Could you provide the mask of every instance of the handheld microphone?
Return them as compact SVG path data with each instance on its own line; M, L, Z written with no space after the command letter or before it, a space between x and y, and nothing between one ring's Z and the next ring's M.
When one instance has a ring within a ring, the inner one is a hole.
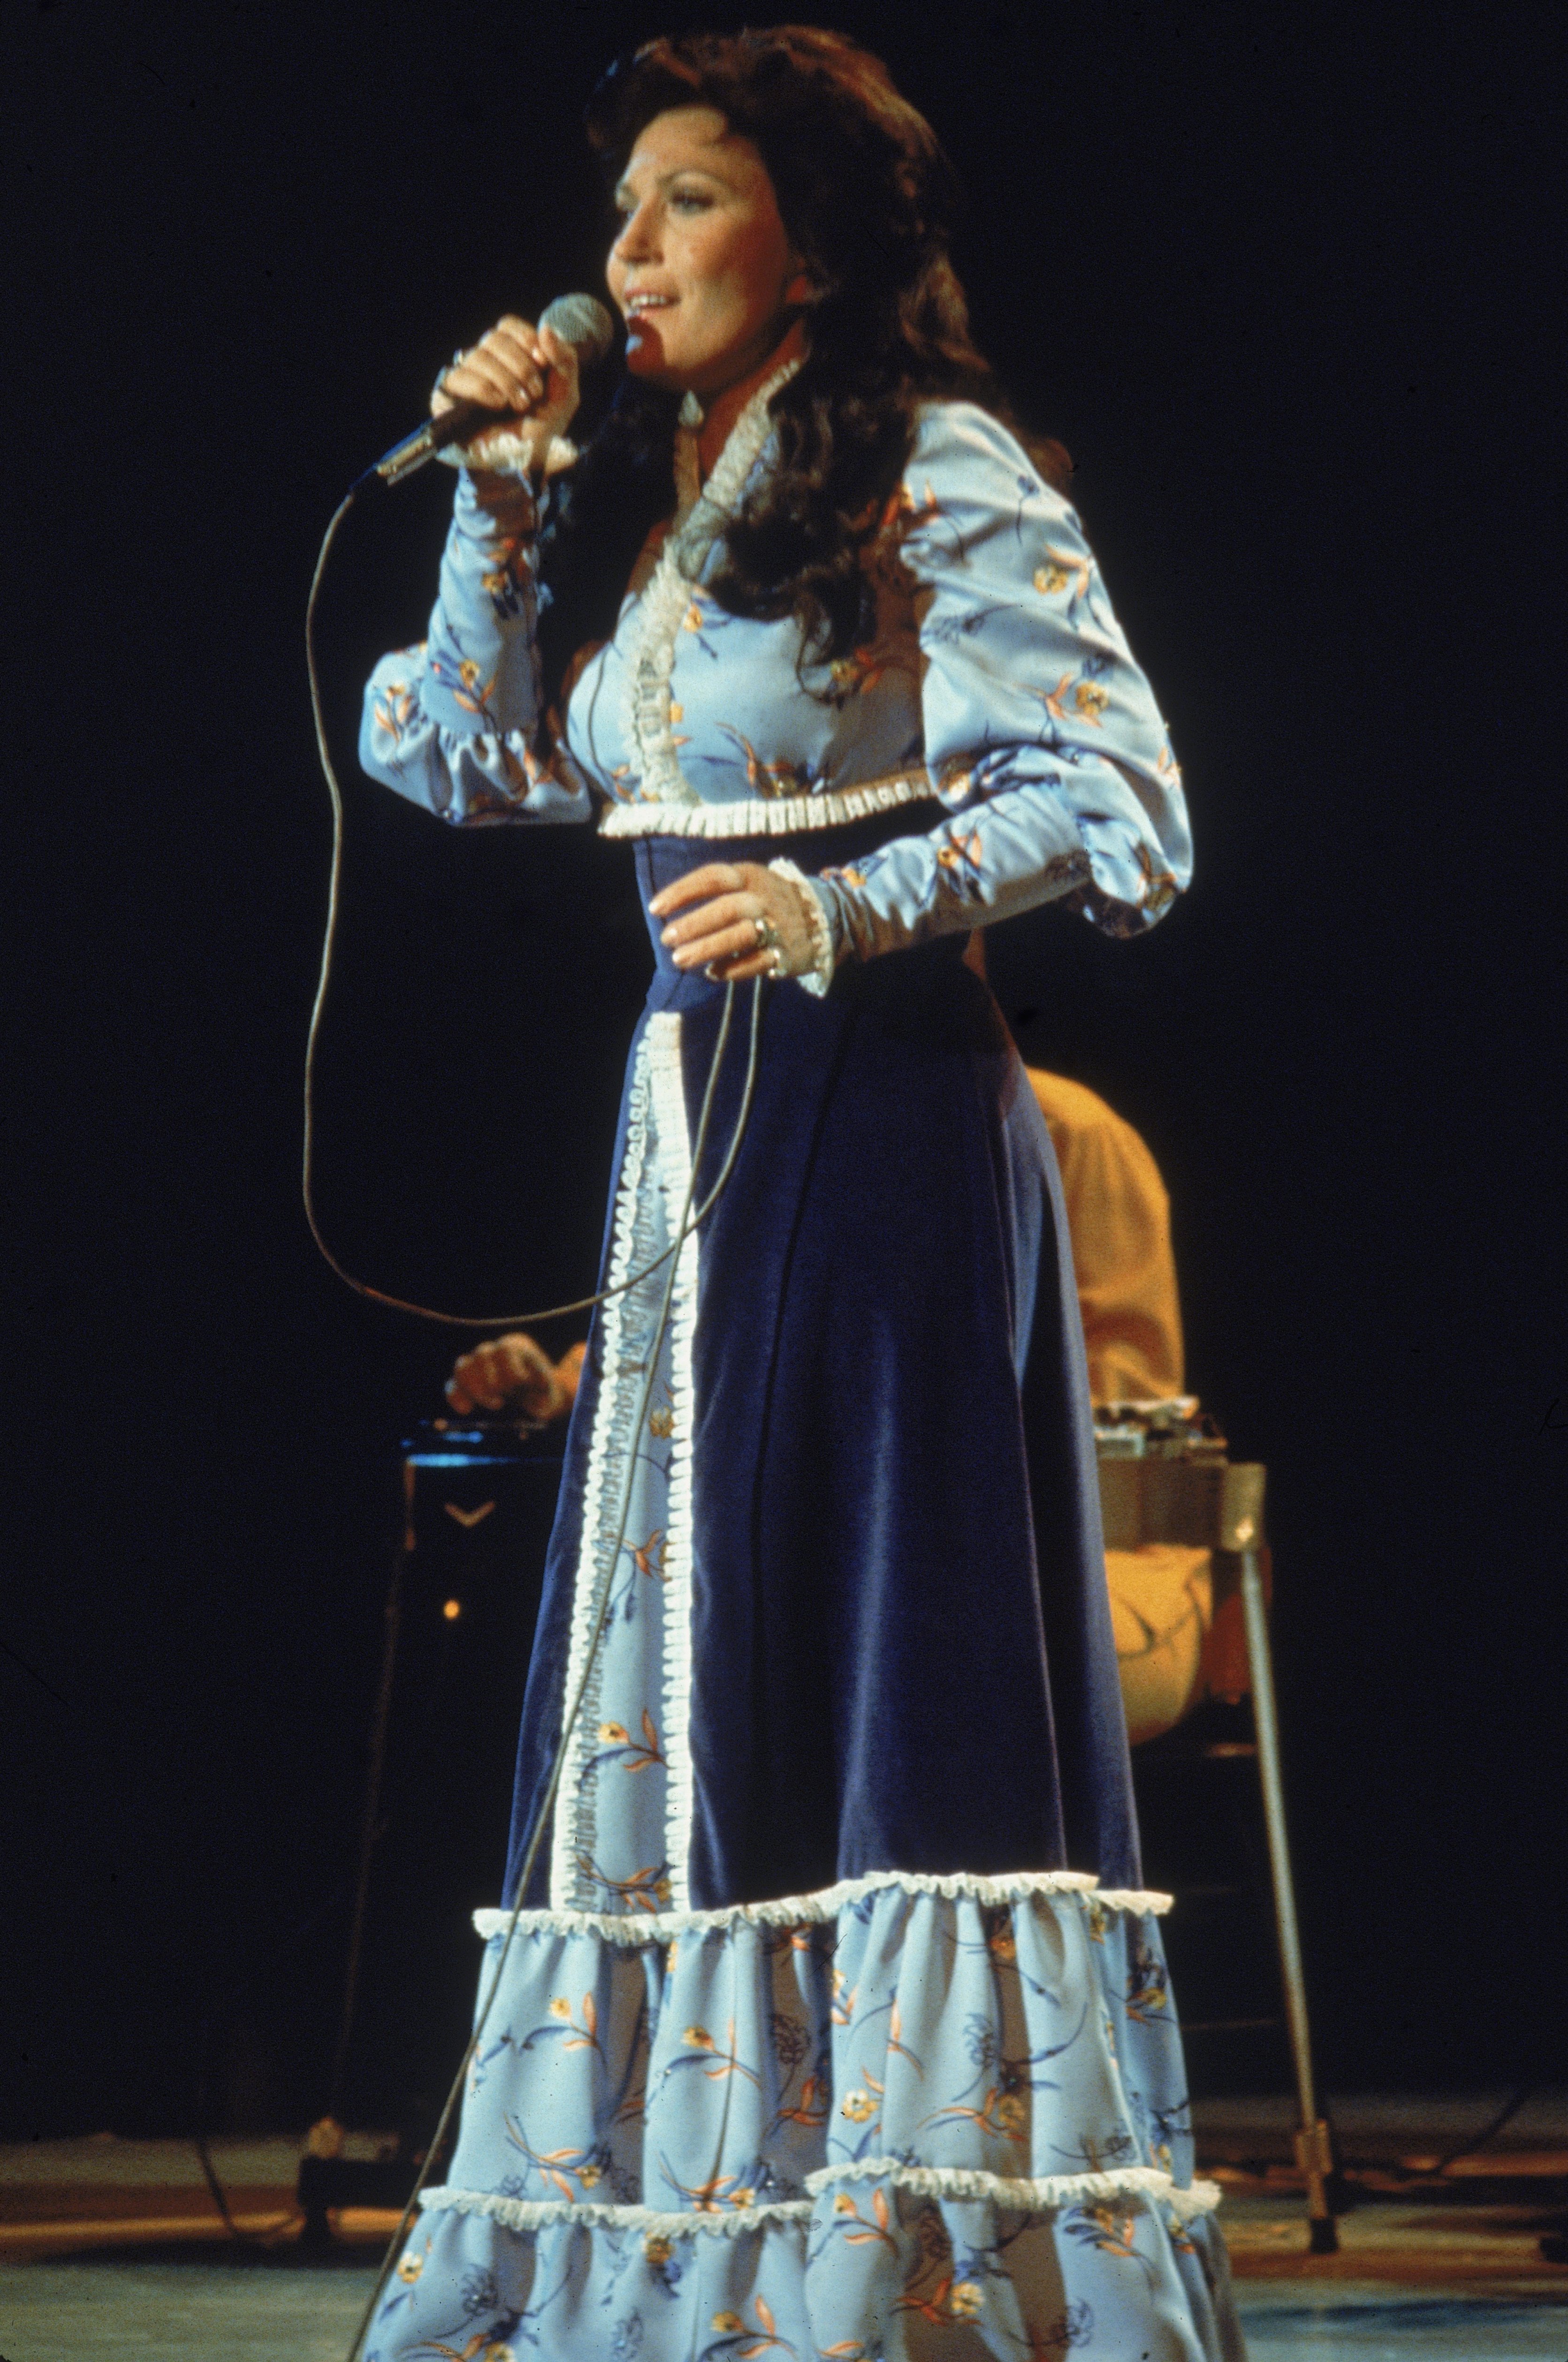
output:
M401 481L449 445L465 443L476 434L513 414L471 401L456 403L451 409L429 419L376 462L373 471L391 486ZM608 309L593 296L577 293L559 297L547 306L538 322L573 348L581 368L587 369L604 358L613 338L613 325Z

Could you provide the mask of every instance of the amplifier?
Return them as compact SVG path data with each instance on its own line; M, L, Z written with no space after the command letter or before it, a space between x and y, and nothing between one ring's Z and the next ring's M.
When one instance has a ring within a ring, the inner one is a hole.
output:
M546 1556L562 1468L558 1434L437 1420L420 1424L403 1443L403 1530L386 1608L381 1683L370 1742L356 1925L349 1944L333 2111L347 2121L430 2129L467 2037L480 1954L469 1923L473 1909L499 1903L505 1864L517 1737Z

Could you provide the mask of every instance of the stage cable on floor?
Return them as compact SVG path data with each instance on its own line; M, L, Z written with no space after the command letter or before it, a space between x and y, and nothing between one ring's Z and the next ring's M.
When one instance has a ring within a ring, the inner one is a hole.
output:
M1418 2178L1424 2180L1442 2178L1455 2162L1483 2151L1518 2114L1540 2087L1543 2079L1537 2075L1516 2087L1502 2107L1490 2117L1480 2131L1445 2152L1431 2167L1424 2169Z

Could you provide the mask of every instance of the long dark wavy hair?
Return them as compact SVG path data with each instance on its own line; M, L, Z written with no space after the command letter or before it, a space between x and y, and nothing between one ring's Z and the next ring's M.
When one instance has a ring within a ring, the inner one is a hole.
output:
M843 35L812 27L784 26L729 34L690 34L650 41L605 74L586 109L587 134L613 188L646 125L671 107L710 105L756 149L769 175L786 231L817 291L808 316L809 359L771 403L780 462L730 523L710 592L730 613L766 619L798 617L808 658L824 665L847 653L867 627L866 579L859 552L909 462L920 402L933 398L975 402L1020 433L988 365L971 339L965 297L948 256L959 188L930 125L897 93L883 63ZM609 636L629 568L650 527L670 510L672 438L678 398L626 378L573 471L540 560L550 597L540 635L554 686L582 640ZM1035 464L1060 487L1072 466L1061 445L1023 435Z

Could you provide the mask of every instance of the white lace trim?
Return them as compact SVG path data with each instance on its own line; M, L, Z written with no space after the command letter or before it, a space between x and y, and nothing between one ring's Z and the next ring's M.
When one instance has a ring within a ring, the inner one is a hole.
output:
M707 482L683 514L679 509L651 577L639 600L630 631L625 657L627 736L646 799L679 807L697 807L700 800L680 769L670 719L670 687L678 635L709 552L738 501L772 430L767 405L801 364L794 360L772 374L742 410ZM694 482L694 470L683 469L682 494L689 497Z
M911 2168L893 2159L868 2159L823 2169L806 2177L811 2197L729 2209L669 2213L643 2206L564 2201L528 2201L442 2185L421 2193L421 2209L489 2218L520 2233L561 2224L636 2232L646 2238L736 2237L778 2224L808 2222L823 2194L851 2180L874 2180L922 2196L985 2202L1009 2211L1043 2213L1104 2198L1129 2197L1167 2203L1181 2223L1214 2210L1222 2198L1219 2185L1205 2180L1179 2188L1169 2174L1151 2167L1025 2180L954 2169Z
M691 1675L691 1602L693 1562L692 1446L695 1423L692 1341L697 1312L699 1242L693 1232L679 1250L668 1330L672 1429L662 1597L664 1743L666 1760L666 1860L675 1910L689 1908L689 1856L693 1807L693 1773L690 1738ZM692 1172L681 1054L682 1021L678 1011L652 1015L647 1027L649 1081L656 1122L657 1153L668 1237L673 1239L684 1209Z
M922 769L845 789L803 795L706 803L692 800L652 801L609 805L599 822L599 833L615 839L659 835L718 839L790 834L835 826L921 800L936 800L936 791Z
M618 1510L612 1473L624 1469L637 1439L629 1432L630 1408L639 1374L623 1369L622 1352L625 1296L611 1293L602 1308L600 1383L584 1487L580 1541L575 1579L569 1660L563 1701L575 1699L590 1659L598 1593L604 1576L600 1555L613 1540ZM597 1681L593 1681L569 1737L552 1828L550 1894L557 1911L568 1910L580 1887L579 1854L593 1856L591 1794L585 1794L583 1775L589 1735L597 1727ZM629 1275L638 1200L646 1160L649 1084L646 1033L635 1059L629 1097L626 1146L617 1196L606 1285L614 1288Z
M673 470L677 495L676 529L684 524L701 495L700 434L705 415L696 395L689 391L683 397L679 414L673 449Z
M1093 1874L1069 1871L1020 1873L1010 1877L881 1871L809 1894L685 1913L616 1915L574 1909L526 1910L518 1915L519 1935L587 1936L623 1945L668 1945L685 1936L727 1933L739 1926L797 1926L831 1920L865 1897L889 1890L996 1905L1043 1896L1060 1896L1110 1911L1160 1915L1173 1907L1171 1895L1153 1891L1100 1890ZM505 1935L513 1915L509 1910L484 1908L473 1913L474 1929L487 1941Z
M576 463L580 456L579 447L567 437L552 436L546 449L541 469L536 437L521 428L486 428L479 439L485 446L481 453L475 445L447 445L434 455L439 462L464 469L512 476L526 483L541 474L547 480Z
M822 895L812 881L793 861L780 857L767 865L771 872L788 879L796 889L807 929L811 953L811 966L794 977L802 989L818 998L824 996L832 982L836 966L834 937Z
M1027 2179L1001 2177L979 2170L911 2167L895 2158L867 2158L827 2167L806 2176L806 2187L815 2197L848 2180L869 2180L889 2182L920 2195L986 2201L1007 2209L1046 2211L1102 2198L1135 2195L1167 2202L1182 2221L1216 2209L1221 2199L1220 2185L1207 2180L1178 2188L1169 2172L1148 2166Z
M640 2232L646 2237L671 2238L705 2235L735 2237L777 2222L807 2222L815 2210L812 2200L773 2202L756 2206L713 2211L667 2213L638 2205L506 2199L495 2193L439 2187L421 2192L420 2206L428 2211L451 2211L491 2218L514 2230L525 2231L561 2222Z

